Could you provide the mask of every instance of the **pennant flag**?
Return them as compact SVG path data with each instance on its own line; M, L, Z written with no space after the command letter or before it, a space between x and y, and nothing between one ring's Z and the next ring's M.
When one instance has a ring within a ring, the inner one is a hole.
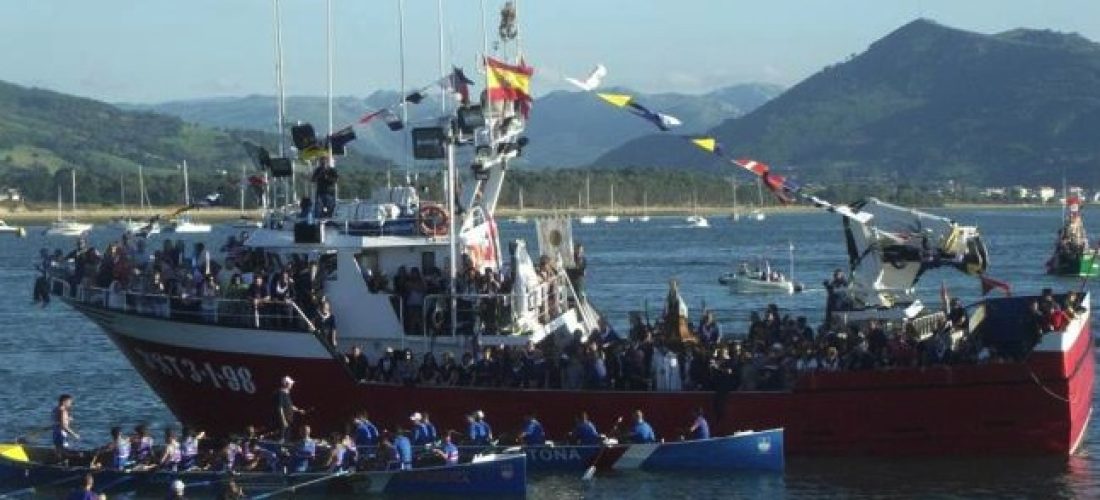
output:
M358 123L361 124L366 124L375 118L383 114L388 110L382 109L376 111L370 112L366 114L359 118Z
M409 94L404 98L404 102L407 102L413 104L418 104L424 99L424 95L421 91L416 91Z
M983 296L987 294L995 288L1000 289L1004 292L1006 297L1011 297L1011 285L1007 283L987 276L982 273L979 277L981 283L982 293Z
M711 153L720 154L719 146L716 139L709 137L698 137L690 139L693 144L706 151Z
M596 93L600 98L618 107L623 107L630 103L633 99L633 97L628 95L622 94L600 93Z
M518 65L512 65L486 56L485 61L487 73L487 86L489 99L515 102L519 105L521 113L525 118L528 116L531 102L530 81L534 71L531 67L525 65L521 60Z
M605 66L601 64L597 64L596 68L587 76L585 80L581 81L570 77L566 77L565 80L584 91L593 91L600 85L602 78L606 76L607 70Z
M453 70L451 74L448 78L448 82L449 88L460 95L460 102L464 105L469 104L469 86L475 83L466 76L461 68L453 67Z
M381 111L383 119L391 131L398 131L404 129L404 124L401 118L396 113L389 109L385 109Z

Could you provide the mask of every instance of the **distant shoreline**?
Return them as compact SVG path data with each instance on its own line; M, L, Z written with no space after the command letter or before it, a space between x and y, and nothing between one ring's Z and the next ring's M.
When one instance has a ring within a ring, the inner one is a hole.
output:
M715 206L702 206L695 208L680 206L620 206L613 212L607 206L589 210L573 208L556 209L552 208L526 208L522 211L510 206L502 206L497 209L497 218L508 218L522 215L532 217L596 215L601 216L614 213L621 216L630 217L646 214L654 216L686 216L695 213L707 216L727 216L733 213L731 207ZM181 207L171 206L140 210L133 210L110 207L92 207L82 208L77 211L77 219L92 222L103 222L121 218L148 219L158 214L164 217ZM9 222L22 223L49 223L57 218L56 209L36 206L21 207L0 207L0 218ZM933 212L939 209L983 209L1002 210L1023 209L1027 210L1060 208L1058 204L1046 204L949 203L939 207L921 208ZM241 218L241 210L225 207L197 208L188 212L194 220L207 222L221 222ZM819 210L809 205L763 206L762 211L769 214L784 213L811 213ZM259 220L262 216L261 210L253 209L242 212L245 217ZM742 216L747 216L753 209L745 207L739 210ZM67 209L62 215L68 217L73 213Z

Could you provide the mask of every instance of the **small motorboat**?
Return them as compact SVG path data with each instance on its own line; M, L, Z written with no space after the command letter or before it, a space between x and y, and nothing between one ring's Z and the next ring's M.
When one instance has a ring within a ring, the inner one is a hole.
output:
M230 475L225 472L208 470L177 471L138 468L118 470L88 467L93 452L75 452L67 465L49 463L53 458L53 448L5 444L0 446L0 476L10 488L22 488L0 494L6 496L36 492L73 489L86 474L93 473L97 491L126 492L164 492L173 481L183 481L192 496L203 496L190 491L203 491L212 494L230 478L256 498L267 498L290 492L323 495L374 494L421 495L523 495L526 490L526 457L522 454L500 454L460 464L416 468L409 470L322 471L297 473L238 471Z
M710 227L709 222L706 217L700 216L693 216L689 217L687 221L690 227L701 228L706 228Z
M0 219L0 234L7 234L14 235L20 237L25 237L26 233L25 228L19 226L15 226L9 225L4 221Z
M45 234L49 236L56 236L77 237L85 234L92 229L93 224L89 223L83 223L68 219L60 219L51 223Z
M1084 277L1094 277L1100 275L1100 250L1090 247L1081 213L1081 200L1077 194L1066 195L1066 209L1064 213L1062 228L1058 231L1054 251L1046 264L1048 274L1059 276Z
M191 234L208 233L212 231L212 226L209 224L194 222L188 215L180 215L166 225L161 229L163 233Z
M780 293L791 294L803 291L803 285L792 280L790 276L786 276L771 267L770 262L762 259L752 265L746 262L742 262L735 271L725 273L719 277L718 283L729 286L732 291L738 293ZM793 255L792 257L791 273L793 273Z
M582 224L594 224L598 221L598 217L594 215L584 215L578 218L578 222Z

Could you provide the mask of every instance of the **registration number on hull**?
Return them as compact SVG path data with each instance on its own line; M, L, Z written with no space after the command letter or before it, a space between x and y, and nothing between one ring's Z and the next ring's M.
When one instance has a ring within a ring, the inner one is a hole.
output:
M210 385L217 389L254 394L256 389L250 370L245 366L218 365L207 362L196 361L186 357L176 356L154 352L149 352L139 348L134 348L133 352L142 360L149 369L157 371L166 376L198 384Z

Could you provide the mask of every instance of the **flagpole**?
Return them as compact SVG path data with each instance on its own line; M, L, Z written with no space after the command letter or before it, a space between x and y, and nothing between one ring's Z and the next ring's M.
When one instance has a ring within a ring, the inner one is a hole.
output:
M490 77L487 59L489 56L489 48L485 0L480 0L481 19L483 38L483 53L482 62L485 72L485 107L483 112L485 117L489 146L493 148L493 129L494 129L492 117L491 92L489 84Z
M441 79L446 79L445 60L444 35L443 31L444 23L443 0L437 0L438 39L439 48L438 59L439 68ZM444 84L445 80L441 80L440 91L440 109L441 115L446 115L448 90L449 82Z
M273 0L275 56L276 84L277 130L279 157L286 157L285 134L285 84L283 72L283 54L281 28L281 17L279 0ZM274 183L265 183L265 189L271 191L270 199L275 202ZM265 181L269 173L264 172ZM293 185L293 168L291 174ZM265 210L268 196L265 199Z
M400 98L402 114L402 124L408 124L408 106L405 100L406 96L405 42L405 27L404 0L398 0L399 28L400 75ZM405 162L406 180L407 185L410 180L410 158L411 153L408 142L409 138L409 134L405 132L402 133Z

